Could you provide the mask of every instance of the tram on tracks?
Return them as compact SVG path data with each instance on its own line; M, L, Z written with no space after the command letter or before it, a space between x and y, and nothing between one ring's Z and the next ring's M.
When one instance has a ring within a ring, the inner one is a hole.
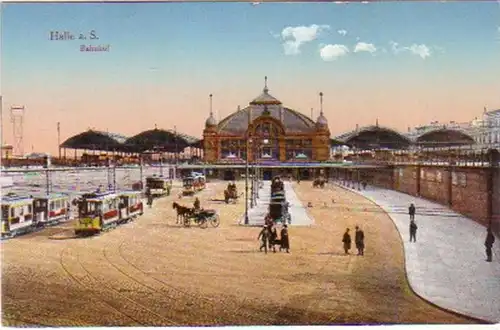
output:
M33 214L33 205L34 199L30 196L6 196L2 198L1 206L2 210L1 215L1 238L10 238L33 231L35 221Z
M85 194L77 201L78 207L78 220L75 227L75 235L80 236L87 236L101 233L103 231L114 228L120 224L128 222L143 214L143 204L141 198L140 192L134 191L128 191L124 192L109 192Z
M153 175L146 178L146 190L150 192L153 197L156 198L161 197L166 195L170 195L171 187L170 181L168 179L161 176L157 176Z
M37 228L41 228L57 224L66 221L70 220L70 199L69 195L58 193L52 193L52 194L36 196L20 196L12 194L2 198L1 209L2 207L1 218L1 234L2 238L9 238L30 232Z
M195 173L187 177L183 178L183 195L193 195L198 192L206 188L206 179L204 175L199 173Z
M65 221L69 220L71 215L70 212L70 199L69 195L58 193L53 193L48 195L36 197L34 199L33 206L36 225L40 227L52 225Z

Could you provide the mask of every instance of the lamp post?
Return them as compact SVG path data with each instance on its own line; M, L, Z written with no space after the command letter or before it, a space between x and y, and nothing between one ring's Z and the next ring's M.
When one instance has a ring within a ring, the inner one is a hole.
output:
M245 167L245 217L244 224L247 225L249 224L248 211L248 188L249 164L249 142L247 137L246 148Z

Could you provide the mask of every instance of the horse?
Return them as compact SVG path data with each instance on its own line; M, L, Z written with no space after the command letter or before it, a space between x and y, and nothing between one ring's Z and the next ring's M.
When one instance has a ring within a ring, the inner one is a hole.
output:
M175 209L177 213L176 224L180 224L186 217L188 215L191 213L191 209L181 205L176 202L173 202L172 206L174 210Z
M230 190L226 190L228 189L224 190L224 200L226 204L230 204L228 203L232 200L236 202L237 199L243 195L243 193L241 193L238 195L236 190L229 191Z

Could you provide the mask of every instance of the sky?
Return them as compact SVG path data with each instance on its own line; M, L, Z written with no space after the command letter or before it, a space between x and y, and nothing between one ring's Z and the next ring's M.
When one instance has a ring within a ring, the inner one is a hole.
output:
M431 122L469 121L482 114L483 108L500 109L500 2L393 2L336 4L332 3L223 3L1 4L1 90L3 98L3 141L13 145L13 125L10 121L10 106L25 105L23 143L25 152L38 151L57 153L57 121L61 128L61 141L90 128L131 136L154 127L172 129L200 138L209 112L209 94L213 94L213 106L216 117L220 120L244 106L261 93L267 75L270 93L289 107L310 116L312 107L314 120L319 116L319 91L324 93L324 111L333 137L355 128L376 123L401 131L414 126ZM49 40L54 31L72 33L76 40ZM82 46L101 47L104 51L80 51ZM98 39L91 39L91 30Z

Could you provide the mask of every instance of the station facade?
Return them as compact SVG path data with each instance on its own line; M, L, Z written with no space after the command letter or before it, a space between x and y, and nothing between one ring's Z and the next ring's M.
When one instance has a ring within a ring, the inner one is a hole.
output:
M263 163L314 162L326 161L330 159L330 133L327 120L323 113L322 104L322 93L320 93L320 114L316 121L297 111L284 106L281 101L272 96L269 92L266 78L266 83L262 93L250 102L248 106L233 113L217 123L211 108L203 133L203 140L204 162L211 164L230 164L244 163L247 158L250 163Z

